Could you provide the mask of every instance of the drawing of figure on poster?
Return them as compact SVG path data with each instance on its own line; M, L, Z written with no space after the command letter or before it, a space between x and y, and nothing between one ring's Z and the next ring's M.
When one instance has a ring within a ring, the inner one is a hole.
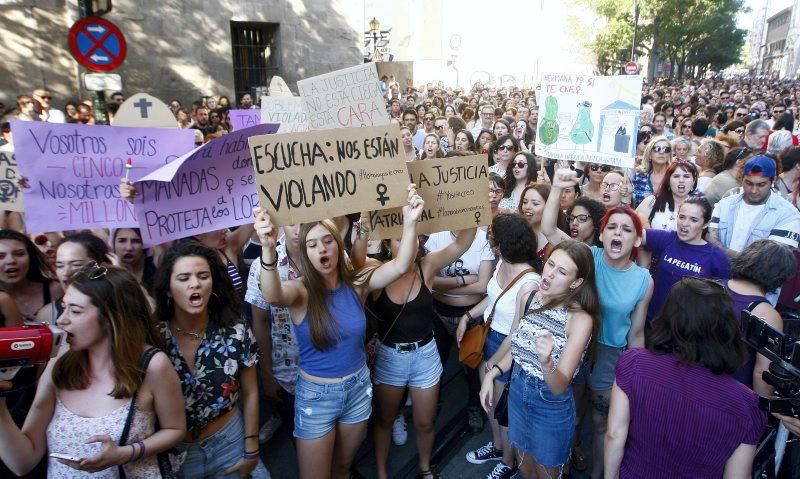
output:
M582 101L577 104L577 116L570 132L570 141L577 145L585 145L592 142L595 129L590 116L592 103L588 101Z

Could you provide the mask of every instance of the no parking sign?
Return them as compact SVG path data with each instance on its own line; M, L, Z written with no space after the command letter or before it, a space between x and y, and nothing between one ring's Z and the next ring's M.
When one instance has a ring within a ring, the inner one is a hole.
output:
M118 27L104 18L94 16L81 19L72 26L69 32L69 46L71 54L80 64L93 71L102 72L110 71L119 67L125 58L127 49L125 38Z

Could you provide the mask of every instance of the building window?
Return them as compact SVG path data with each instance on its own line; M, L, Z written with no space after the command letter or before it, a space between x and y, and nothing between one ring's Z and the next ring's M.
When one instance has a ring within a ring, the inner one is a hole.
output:
M237 22L231 21L231 35L236 103L244 93L250 93L254 95L254 102L259 101L255 96L256 87L267 87L272 76L278 75L276 45L279 23L251 22Z

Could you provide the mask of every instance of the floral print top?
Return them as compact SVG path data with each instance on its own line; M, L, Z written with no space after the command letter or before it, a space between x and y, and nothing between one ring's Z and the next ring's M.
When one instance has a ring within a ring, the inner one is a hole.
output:
M180 352L167 322L159 321L158 328L167 343L167 353L180 377L186 412L187 428L193 439L199 437L202 431L210 422L226 413L236 406L240 390L239 369L253 367L258 362L258 350L252 330L244 324L237 324L231 327L220 326L218 322L210 320L196 353L194 374L190 369Z

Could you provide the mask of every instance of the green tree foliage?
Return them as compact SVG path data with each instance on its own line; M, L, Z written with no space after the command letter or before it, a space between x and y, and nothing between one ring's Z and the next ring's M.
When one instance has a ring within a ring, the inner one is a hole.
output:
M679 78L701 76L710 71L718 71L738 62L745 39L745 31L736 27L736 15L742 8L745 0L584 0L605 22L605 26L597 35L589 47L597 56L597 72L605 74L616 72L629 58L634 32L634 1L639 7L638 28L636 34L635 54L647 53L650 58L651 72L658 61L667 61L673 65L671 75Z

